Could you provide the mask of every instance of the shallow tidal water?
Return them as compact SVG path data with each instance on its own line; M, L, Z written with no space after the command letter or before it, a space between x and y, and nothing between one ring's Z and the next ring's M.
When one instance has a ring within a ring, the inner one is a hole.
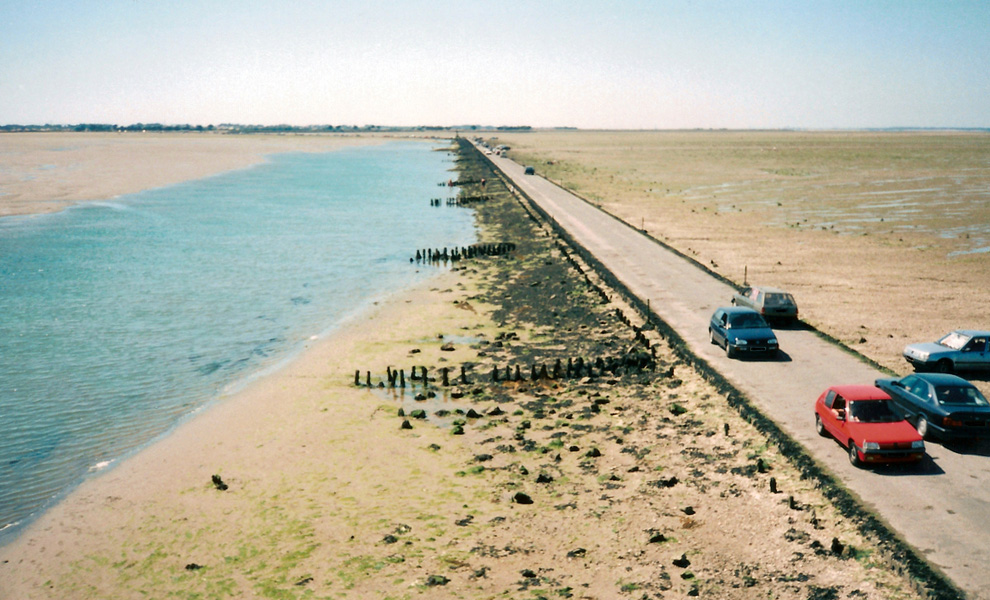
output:
M425 142L396 142L319 154L284 154L256 167L101 202L80 205L55 214L0 219L0 544L9 541L29 522L91 474L102 470L162 435L203 406L291 359L314 336L323 336L377 300L427 278L433 270L409 263L418 248L468 245L476 240L473 213L463 208L430 205L430 198L447 197L451 155Z

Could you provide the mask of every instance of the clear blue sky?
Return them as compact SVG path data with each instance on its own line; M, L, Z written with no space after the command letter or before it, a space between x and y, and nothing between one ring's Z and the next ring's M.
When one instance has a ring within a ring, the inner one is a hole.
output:
M745 128L990 127L990 2L985 0L819 1L634 1L398 0L347 2L235 0L0 0L0 124L101 123L357 125L519 125L594 128Z

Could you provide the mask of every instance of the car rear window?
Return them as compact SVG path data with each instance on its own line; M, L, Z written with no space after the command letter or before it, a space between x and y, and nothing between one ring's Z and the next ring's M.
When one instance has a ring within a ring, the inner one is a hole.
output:
M782 294L775 293L771 294L767 294L764 302L765 306L776 306L789 305L793 304L793 300L790 294Z
M936 395L940 404L979 406L988 406L988 402L976 388L960 386L936 386Z

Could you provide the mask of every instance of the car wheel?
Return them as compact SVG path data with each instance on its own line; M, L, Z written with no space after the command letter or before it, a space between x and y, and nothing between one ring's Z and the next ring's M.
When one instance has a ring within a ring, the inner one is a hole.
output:
M849 458L850 462L853 466L858 468L863 466L863 462L860 458L859 453L854 442L850 439L849 446Z
M732 347L728 340L726 340L725 351L726 349L726 356L730 359L732 359L736 357L736 352Z
M936 367L936 371L940 373L953 373L953 366L951 361L947 359L942 359L937 362Z
M816 430L819 435L823 437L828 437L828 432L825 428L821 419L820 415L816 414L815 417L815 424Z
M928 422L926 418L922 415L918 415L915 425L916 429L923 439L928 439Z
M717 345L717 343L715 339L713 330L709 327L709 340L711 344L716 345Z

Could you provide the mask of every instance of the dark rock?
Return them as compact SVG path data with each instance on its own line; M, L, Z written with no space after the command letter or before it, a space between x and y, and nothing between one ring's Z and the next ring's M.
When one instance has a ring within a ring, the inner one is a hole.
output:
M224 491L228 490L228 485L224 482L220 476L215 473L212 477L212 482L214 486L217 490Z
M413 428L409 420L408 419L404 419L401 424L400 427L402 429L411 429Z
M204 568L200 565L196 563L190 563L186 565L185 566L185 570L191 571L198 570Z
M566 556L569 558L581 558L586 556L586 549L582 548L578 548L568 552Z
M444 576L440 575L431 575L427 578L426 585L430 587L441 586L446 585L450 580Z
M417 419L426 419L427 417L425 410L421 409L415 409L410 413L410 417Z
M836 538L834 536L831 542L830 549L833 554L837 556L842 556L845 546Z
M686 568L691 564L684 553L681 557L672 561L672 565L682 568Z
M526 505L533 504L532 498L528 495L522 492L518 492L512 496L512 501L517 504L522 504Z
M536 479L536 483L550 483L554 481L553 477L550 476L542 472Z

